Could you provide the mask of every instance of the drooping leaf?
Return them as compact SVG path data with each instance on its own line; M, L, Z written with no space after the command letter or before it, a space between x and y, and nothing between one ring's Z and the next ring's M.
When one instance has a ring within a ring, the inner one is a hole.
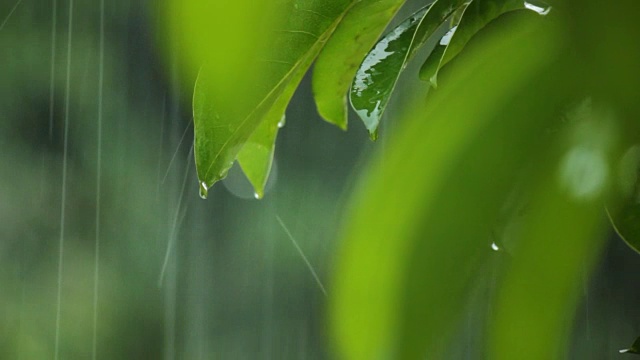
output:
M363 0L354 5L344 18L320 54L314 66L312 85L315 100L319 114L327 121L345 130L347 126L347 108L346 95L357 70L366 54L373 46L383 31L405 0Z
M505 13L517 10L530 10L542 15L548 14L550 10L550 6L542 2L536 1L527 2L520 0L476 0L470 3L464 11L463 15L459 17L457 22L453 24L450 32L445 35L423 64L420 70L420 78L426 81L430 81L433 86L437 87L437 74L439 70L461 52L465 45L469 42L471 38L489 23Z
M208 188L215 182L224 178L247 140L255 130L252 126L258 126L281 94L284 86L280 84L273 92L268 94L263 102L258 104L256 108L247 114L241 109L237 109L234 105L252 103L246 98L235 103L223 102L224 96L217 97L212 96L219 92L212 88L216 82L204 68L198 76L194 90L193 108L194 112L194 153L200 186L200 196L206 199Z
M352 203L335 272L331 312L331 320L341 359L405 359L442 358L439 353L465 303L466 296L481 264L492 252L489 241L494 223L498 220L500 210L524 163L535 160L544 144L537 135L552 121L553 108L544 97L531 97L539 92L541 77L557 54L553 33L524 26L509 30L503 38L495 38L455 73L443 88L431 98L428 106L410 107L401 128L364 178ZM510 121L514 115L519 121Z
M638 337L634 342L630 348L620 350L619 352L621 353L640 354L640 337Z
M244 173L254 188L256 198L261 199L264 195L265 188L270 172L273 160L276 139L279 128L283 125L285 120L283 115L281 120L277 122L271 121L263 121L243 146L237 157L237 159Z
M225 176L241 149L263 121L276 122L280 120L293 93L303 75L344 16L356 0L333 0L329 1L315 0L289 0L279 2L270 11L277 14L279 21L272 21L269 28L260 28L255 31L271 35L264 38L266 43L243 55L254 60L248 68L253 76L243 74L244 69L233 68L232 75L227 74L230 69L220 69L218 63L206 62L198 78L194 93L195 155L198 174L201 186L201 195L206 196L206 189ZM238 82L219 82L217 75L222 73L227 77L239 76ZM227 30L223 36L233 38L235 32ZM210 39L199 44L206 47L211 43Z
M352 83L350 93L350 101L353 107L363 121L372 138L376 139L378 125L401 73L420 47L459 9L466 6L466 2L462 0L439 0L415 13L383 37L368 54L360 66Z

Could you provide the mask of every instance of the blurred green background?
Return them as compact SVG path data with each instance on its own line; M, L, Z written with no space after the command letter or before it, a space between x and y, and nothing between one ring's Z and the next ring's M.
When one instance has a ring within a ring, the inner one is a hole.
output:
M162 55L157 4L152 1L107 0L103 14L97 1L74 2L72 34L68 34L69 2L64 0L41 2L26 0L0 3L0 359L53 359L58 335L60 359L83 359L92 357L94 318L97 314L97 355L104 359L332 359L326 336L325 296L280 222L279 216L330 292L333 258L344 206L357 175L375 150L383 152L394 127L385 121L378 143L370 143L363 127L355 122L346 134L319 119L312 100L309 79L305 78L287 112L287 124L278 137L275 169L264 200L253 200L253 190L235 167L223 184L212 188L207 202L200 199L190 148L192 141L190 84L173 60ZM575 320L570 356L574 359L619 359L618 349L626 348L640 332L640 285L640 257L612 234L593 277L584 276L582 301ZM470 311L450 356L457 359L476 359L481 344L475 334L482 327L484 310ZM396 107L423 88L412 76L399 94ZM104 16L104 93L99 96L101 12ZM97 223L100 243L97 313L94 309ZM102 142L98 142L99 99L102 103ZM508 261L509 253L495 252L496 261ZM479 290L478 298L487 299L491 291ZM64 173L65 129L67 159ZM100 159L100 187L96 186ZM492 286L489 274L486 289Z

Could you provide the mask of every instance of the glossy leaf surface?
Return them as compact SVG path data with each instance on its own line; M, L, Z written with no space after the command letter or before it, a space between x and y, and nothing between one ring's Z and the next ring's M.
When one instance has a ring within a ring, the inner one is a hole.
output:
M378 125L401 73L420 47L459 9L467 5L461 0L439 0L415 13L383 37L368 54L358 70L351 86L350 101L353 107L363 121L372 138L376 138Z
M495 38L447 80L447 86L430 98L429 106L418 105L409 109L402 128L365 176L352 203L335 273L331 313L332 325L342 359L406 359L441 358L443 345L463 308L467 294L480 266L492 252L490 242L491 226L498 220L499 211L516 179L524 163L535 160L543 141L530 135L539 133L553 120L551 107L540 106L547 100L528 96L540 90L534 85L556 54L552 35L525 27L510 30L505 38ZM539 34L533 42L529 40L534 32ZM514 115L519 122L510 121ZM494 86L486 88L488 81Z
M527 9L542 15L546 15L550 10L550 6L544 3L535 1L529 2L518 0L475 0L469 4L462 15L456 23L452 24L452 29L436 46L436 47L423 64L420 70L420 78L426 81L430 81L434 87L437 86L437 74L439 70L461 52L464 47L471 39L476 34L490 22L502 15L508 12Z
M327 121L345 130L347 126L347 105L346 96L356 72L364 57L376 42L383 31L405 0L363 0L354 5L344 18L325 46L314 65L313 80L313 92L319 114Z

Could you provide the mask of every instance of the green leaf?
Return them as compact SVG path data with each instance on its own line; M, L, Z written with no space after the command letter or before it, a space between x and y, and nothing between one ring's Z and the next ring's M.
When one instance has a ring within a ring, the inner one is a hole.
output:
M376 139L378 125L401 73L420 47L445 23L447 19L459 9L467 6L464 0L439 0L415 13L382 38L369 53L361 64L351 85L350 100L353 107L363 121L372 138Z
M224 178L247 140L255 130L254 126L260 125L262 119L282 93L283 85L279 85L276 91L268 94L263 102L258 104L254 110L247 114L240 109L235 108L237 104L254 104L246 98L235 102L228 101L224 103L225 96L214 96L220 92L213 89L215 82L204 68L196 80L193 103L194 113L194 154L200 185L200 196L206 198L208 189L215 182Z
M628 149L618 164L618 175L617 173L618 189L622 199L622 207L616 212L611 212L608 208L607 210L610 220L617 234L634 250L640 253L640 186L638 177L640 170L640 145L634 145Z
M364 0L357 3L347 14L325 46L315 63L312 82L314 96L319 114L327 121L336 125L345 131L347 127L347 110L346 95L357 70L363 59L376 42L383 31L405 0Z
M227 69L220 69L218 62L206 63L199 75L194 92L195 156L202 197L206 197L206 189L225 176L248 139L265 120L272 123L280 120L293 93L302 77L342 19L356 0L334 0L330 1L316 0L289 0L278 3L277 9L270 9L282 19L270 28L258 28L259 32L271 34L267 39L267 44L245 54L246 57L258 59L253 63L255 68L246 68L254 76L247 76L244 69L231 68L236 72L229 75ZM219 73L229 78L238 77L238 81L218 82ZM234 33L228 30L224 35L233 38ZM203 42L201 46L209 46Z
M461 52L465 45L469 42L471 38L489 23L505 13L517 10L530 10L542 15L546 15L550 10L550 6L542 2L535 1L527 2L520 0L475 0L464 10L462 16L457 19L457 22L453 23L451 29L436 46L436 47L423 64L420 70L420 78L426 81L430 81L433 86L437 87L437 74L439 70Z
M254 188L256 198L261 199L264 195L264 191L269 175L273 161L276 139L279 128L284 125L284 116L277 122L264 120L247 141L238 155L237 159L244 173Z
M640 354L640 337L638 337L634 342L630 348L621 350L618 352L623 353Z
M443 358L440 351L455 325L480 266L492 252L489 245L493 226L498 221L500 210L523 167L536 159L545 143L539 135L554 119L551 115L555 106L539 95L541 74L546 72L557 55L554 33L520 24L506 32L504 38L493 38L451 76L451 80L424 105L410 107L400 129L363 178L351 203L335 273L330 309L332 328L341 359L404 359Z

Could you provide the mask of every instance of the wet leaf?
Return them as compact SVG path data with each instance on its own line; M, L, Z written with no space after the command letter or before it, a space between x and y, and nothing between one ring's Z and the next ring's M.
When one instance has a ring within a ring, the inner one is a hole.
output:
M358 68L368 51L372 48L387 25L405 0L387 0L377 1L365 0L357 3L347 14L325 46L314 65L313 80L313 92L319 114L327 121L345 130L347 126L347 108L346 95Z
M240 104L245 102L227 103L213 100L217 91L211 88L215 82L204 68L200 73L196 82L193 101L194 117L194 135L195 139L194 152L200 186L200 196L206 199L208 188L215 182L224 178L247 140L255 131L254 126L260 125L262 120L282 93L282 84L251 112L247 114L234 108L234 104ZM225 99L221 95L218 99Z
M378 125L401 73L420 47L459 9L467 5L464 0L440 0L418 11L384 36L367 55L357 71L351 86L350 101L353 107L363 121L372 138L376 139Z
M194 93L195 155L202 196L206 198L206 189L225 176L248 139L264 121L273 122L280 120L293 93L302 77L327 40L356 0L311 1L287 0L278 3L278 7L269 10L278 15L279 21L269 22L270 27L257 29L258 32L270 34L265 40L266 44L246 52L243 56L256 60L246 69L233 67L220 69L220 62L206 62L198 77ZM220 81L220 77L231 78L237 76L237 80ZM233 37L234 33L227 30L224 36ZM206 47L210 40L199 45ZM249 77L244 71L249 71Z
M443 358L441 352L464 305L479 268L493 252L489 246L493 226L499 218L501 208L524 165L537 157L545 143L538 135L552 121L553 108L546 98L539 95L541 74L547 71L556 52L553 34L520 24L506 32L506 37L493 38L452 75L450 82L431 98L427 107L421 104L410 108L398 132L365 175L352 202L335 272L331 312L332 327L342 359L402 359ZM532 41L531 33L539 34ZM519 122L510 121L515 116Z
M462 15L457 19L458 21L452 24L452 28L449 33L445 35L423 64L420 70L420 78L426 81L430 81L434 87L437 86L437 74L439 70L461 52L465 45L469 42L471 38L489 23L505 13L517 10L530 10L542 15L546 15L550 10L550 6L542 2L536 1L527 2L520 0L475 0L464 10Z
M640 337L638 337L634 342L631 347L627 349L623 349L618 352L622 353L639 354L640 354Z
M261 199L264 195L264 191L270 172L273 160L276 139L280 124L284 122L284 115L281 120L277 122L272 119L266 120L261 123L244 145L238 155L237 159L244 173L254 188L256 198Z

